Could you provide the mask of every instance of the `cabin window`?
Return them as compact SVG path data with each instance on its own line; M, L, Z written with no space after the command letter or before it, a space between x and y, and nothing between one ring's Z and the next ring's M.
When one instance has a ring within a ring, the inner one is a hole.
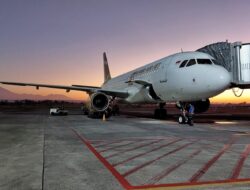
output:
M207 64L211 65L212 63L213 62L209 59L197 59L198 64Z
M191 66L196 64L196 63L195 59L191 59L191 61L190 59L186 66L187 67Z
M185 60L180 64L179 68L185 67L185 66L188 61L189 60Z

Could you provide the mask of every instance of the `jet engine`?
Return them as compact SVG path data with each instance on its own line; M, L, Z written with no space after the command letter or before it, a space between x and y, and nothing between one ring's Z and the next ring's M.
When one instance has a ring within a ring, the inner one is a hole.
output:
M91 108L96 111L98 112L102 112L106 110L107 108L108 110L109 104L109 100L108 96L105 95L105 94L99 92L92 94L90 97Z
M210 105L210 103L209 99L207 99L203 101L202 100L193 102L190 103L194 106L195 109L194 112L196 113L200 113L205 112L209 109Z

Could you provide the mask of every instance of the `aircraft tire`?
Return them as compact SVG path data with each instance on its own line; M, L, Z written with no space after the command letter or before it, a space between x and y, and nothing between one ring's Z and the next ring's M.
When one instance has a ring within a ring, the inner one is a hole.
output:
M178 123L180 124L184 124L185 120L186 119L182 116L179 116L178 119Z

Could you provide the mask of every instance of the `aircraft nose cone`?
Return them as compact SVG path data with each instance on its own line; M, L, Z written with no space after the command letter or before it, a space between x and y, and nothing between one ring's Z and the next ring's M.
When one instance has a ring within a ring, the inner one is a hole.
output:
M229 72L225 69L221 67L218 67L215 72L214 76L210 76L215 79L214 82L214 87L218 90L223 90L230 86L231 80L231 76Z

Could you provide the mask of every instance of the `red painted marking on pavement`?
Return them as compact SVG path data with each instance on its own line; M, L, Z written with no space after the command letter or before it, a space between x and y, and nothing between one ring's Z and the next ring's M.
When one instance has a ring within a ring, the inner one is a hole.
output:
M125 177L133 173L134 173L139 170L163 158L180 150L187 147L188 146L195 143L196 142L198 141L193 141L195 142L188 143L181 146L175 149L160 156L154 159L144 163L131 169L132 170L129 170L123 174L121 175L124 177Z
M249 182L250 184L250 178L245 178L245 179L227 180L208 181L198 182L193 182L175 183L166 184L152 185L147 185L133 186L132 190L139 189L149 189L153 188L170 187L188 187L186 188L201 185L217 185L221 184L236 183L240 183Z
M117 143L122 142L127 140L122 139L124 140L119 139L121 140L111 141L107 143L95 146L95 148L105 147L105 146Z
M176 163L172 166L161 172L154 177L149 180L147 180L149 181L145 183L147 184L154 184L159 181L163 178L164 178L172 172L181 166L186 163L191 159L197 155L201 152L202 152L201 148L200 150L195 151L186 158L185 159L180 161Z
M239 177L240 173L241 170L244 164L244 162L250 153L250 144L249 144L242 153L239 160L238 161L236 166L235 167L231 176L231 179L237 179Z
M148 189L152 188L169 187L190 187L200 185L214 185L218 184L235 183L240 183L249 182L250 184L250 178L239 179L219 180L213 181L193 182L173 183L168 184L150 185L145 185L133 186L116 170L112 167L110 163L103 158L95 149L90 143L90 142L79 134L73 129L72 130L75 134L88 148L103 164L113 175L119 182L124 188L129 190L132 189Z
M189 181L191 182L195 182L199 180L208 170L225 152L231 147L234 141L235 140L231 140L231 142L223 147L222 150L211 159L200 169L191 177Z
M97 148L98 148L110 145L117 143L119 143L125 141L137 141L150 140L154 140L156 139L151 139L137 138L131 138L127 139L119 139L108 141L102 141L106 143L102 144L99 144L94 147Z
M97 144L95 145L106 142L108 141L100 140L90 140L91 144Z
M102 163L113 175L120 183L125 189L131 189L132 187L128 181L123 177L122 176L118 171L113 168L115 167L112 167L110 163L105 160L95 149L85 138L80 135L73 129L72 130L75 134L88 148Z
M148 143L140 145L136 147L133 147L129 149L122 150L116 153L110 155L106 157L105 158L105 159L109 159L109 158L117 156L121 154L122 153L135 150L143 147L148 146L150 145L158 142L162 140L161 139L159 140Z
M115 167L119 165L124 164L134 159L145 155L150 153L154 151L156 151L160 149L168 146L182 140L183 139L176 139L172 141L171 141L166 144L164 144L158 147L152 149L143 153L141 153L137 155L131 157L127 159L117 163L113 164L114 168Z
M115 146L107 148L103 150L99 151L99 153L105 152L111 150L125 146L128 146L132 144L136 143L138 142L129 142L129 143Z

